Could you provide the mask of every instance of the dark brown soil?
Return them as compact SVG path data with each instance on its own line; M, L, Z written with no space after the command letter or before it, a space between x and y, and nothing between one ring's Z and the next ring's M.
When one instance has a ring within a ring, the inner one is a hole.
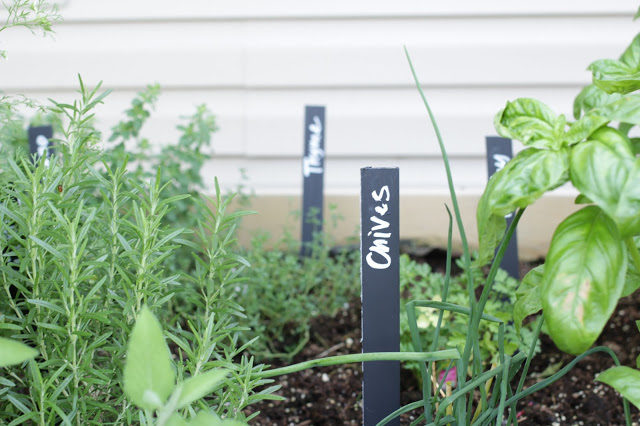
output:
M361 368L359 364L319 368L279 377L277 381L283 388L277 393L285 397L285 401L268 401L252 406L251 412L260 411L260 415L251 423L257 425L358 425L362 423L361 406ZM606 354L595 354L581 361L566 375L551 385L518 404L519 425L624 425L624 417L621 399L610 387L594 381L595 375L613 365L613 361ZM334 317L321 317L313 320L310 343L292 362L297 362L324 356L360 352L360 302L356 300ZM640 318L640 291L622 300L606 328L596 344L608 346L616 353L622 364L634 367L636 358L640 353L640 335L634 321ZM567 364L574 357L558 351L547 336L542 335L542 352L533 359L526 386L530 386L548 376L549 371ZM402 372L402 404L418 400L421 396L414 378L410 374ZM631 406L632 420L637 424L639 417L638 410ZM401 424L409 424L417 414L402 417ZM530 263L522 266L522 273L531 268Z

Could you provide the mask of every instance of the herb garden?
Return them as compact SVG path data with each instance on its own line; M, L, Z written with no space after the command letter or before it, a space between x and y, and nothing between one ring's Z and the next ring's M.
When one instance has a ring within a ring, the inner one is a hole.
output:
M334 247L329 221L303 211L303 242L288 233L276 242L267 234L255 234L247 247L237 243L237 232L251 211L252 195L239 191L207 193L200 170L212 154L209 147L217 126L214 114L200 105L178 124L180 138L157 153L140 133L162 91L156 84L140 92L108 135L96 131L95 107L109 100L109 91L78 76L78 95L74 102L38 105L24 98L0 97L0 378L0 424L82 425L123 424L161 425L372 424L482 425L489 424L635 424L640 403L640 147L635 127L640 123L640 34L617 59L600 59L588 65L594 82L576 94L572 119L558 114L538 99L512 99L494 116L496 133L526 146L490 178L477 206L478 243L467 241L444 140L407 51L407 77L412 75L440 147L450 193L450 204L439 208L449 218L448 247L419 253L399 248L397 220L397 169L384 169L391 180L369 181L378 169L362 169L362 245ZM521 281L499 268L526 208L548 192L567 183L577 189L580 208L556 228L545 260L521 264ZM18 25L49 33L58 17L46 2L18 1L7 4L7 18L0 35ZM306 178L322 169L324 112L321 119L304 124L314 144L307 153ZM459 233L463 251L452 253L453 232ZM34 129L52 128L43 146ZM310 190L322 190L322 182L309 185Z

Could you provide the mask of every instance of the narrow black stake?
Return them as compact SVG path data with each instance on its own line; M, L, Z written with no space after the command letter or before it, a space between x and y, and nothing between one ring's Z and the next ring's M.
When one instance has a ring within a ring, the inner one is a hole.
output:
M488 178L505 166L507 162L513 158L512 142L510 139L498 137L486 137L486 143ZM512 238L507 246L505 254L500 265L502 269L506 270L511 277L518 279L520 278L519 269L519 262L517 240L517 232L514 232ZM509 227L515 214L513 212L505 216L507 223L507 228Z
M53 151L53 148L50 141L53 135L53 128L49 125L42 126L28 127L28 136L29 146L31 157L35 154L36 160L42 158L46 153L47 161Z
M303 185L302 210L302 235L301 256L310 256L314 236L322 232L323 222L323 190L325 147L325 106L305 106L304 155L302 161Z
M362 311L362 353L375 352L392 352L399 351L400 332L399 311L400 306L399 293L399 168L361 168L361 259ZM368 426L374 425L400 407L400 362L384 361L363 363L363 425ZM391 425L399 425L397 418Z

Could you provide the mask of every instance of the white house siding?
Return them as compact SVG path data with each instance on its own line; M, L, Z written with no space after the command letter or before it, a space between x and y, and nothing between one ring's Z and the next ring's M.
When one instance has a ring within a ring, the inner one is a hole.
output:
M8 50L9 58L0 65L0 89L8 93L22 93L37 99L70 99L77 87L78 72L88 85L100 81L114 91L99 110L100 126L106 130L117 121L135 93L150 83L159 82L164 92L144 134L158 144L175 139L178 116L190 113L196 104L207 103L218 119L220 130L214 137L215 160L205 166L208 183L217 175L225 187L232 188L241 182L240 168L246 168L249 186L257 196L253 206L261 213L246 224L250 227L277 229L288 220L285 210L298 208L301 186L302 120L304 104L327 105L327 155L325 185L328 198L337 203L346 220L339 227L339 235L352 234L358 221L358 191L360 166L400 166L402 237L442 242L446 231L446 181L435 137L412 81L402 46L407 46L445 138L468 226L473 238L475 203L485 183L484 136L494 134L492 118L508 99L525 96L538 98L570 116L572 99L591 76L584 69L594 59L618 56L640 27L632 21L636 2L568 1L394 1L370 0L307 2L293 0L249 1L67 0L59 9L65 21L57 26L55 38L36 37L24 30L8 30L1 35L0 48ZM560 188L527 213L520 232L520 250L527 258L541 254L554 226L571 208L572 191Z

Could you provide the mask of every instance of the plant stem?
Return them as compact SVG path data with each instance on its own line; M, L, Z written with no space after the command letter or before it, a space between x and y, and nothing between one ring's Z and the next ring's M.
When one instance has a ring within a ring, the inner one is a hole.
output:
M303 370L318 367L342 364L376 361L413 361L422 362L437 361L449 359L459 359L460 355L456 349L450 349L434 352L376 352L333 356L314 360L307 361L280 368L268 370L258 373L258 378L266 378L293 373Z

